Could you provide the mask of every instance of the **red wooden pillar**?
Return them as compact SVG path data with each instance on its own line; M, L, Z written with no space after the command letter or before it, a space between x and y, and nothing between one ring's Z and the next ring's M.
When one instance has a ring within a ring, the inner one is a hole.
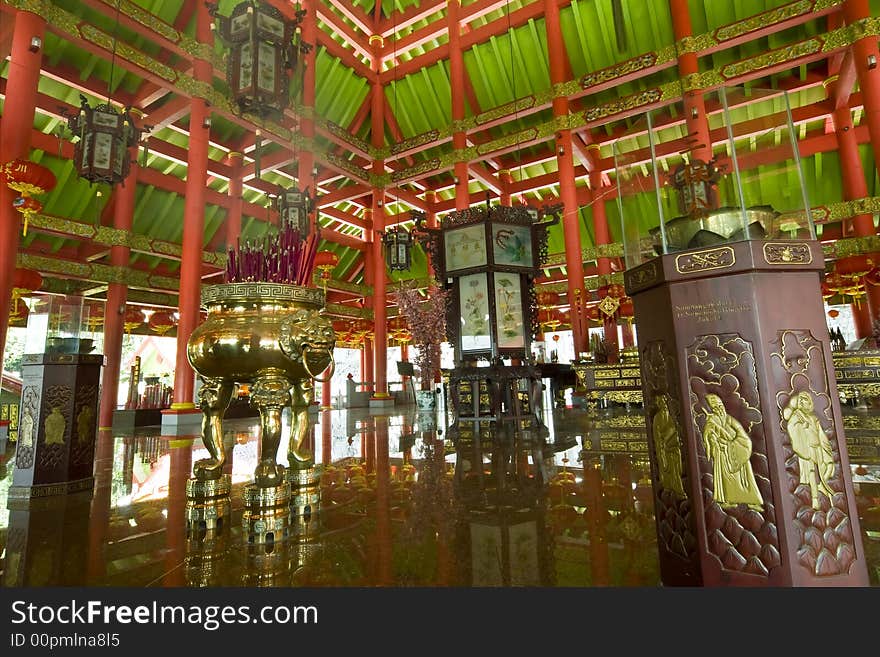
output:
M511 194L510 190L512 182L511 172L507 169L502 169L498 171L498 177L501 183L501 192L499 199L500 204L504 206L511 206Z
M108 289L104 315L104 347L105 365L103 369L99 417L99 429L111 429L113 413L117 406L119 380L121 372L121 355L124 330L124 316L127 297L127 286L119 283L110 283ZM115 190L113 226L116 230L132 231L138 171L137 158L137 149L133 148L131 157L132 163L127 179ZM130 249L127 245L111 246L110 258L112 267L127 267L129 263Z
M313 114L315 105L316 83L317 24L316 0L302 0L302 7L306 12L301 27L301 35L304 42L313 45L312 49L305 55L302 96L303 114L300 119L300 132L304 140L308 142L313 139L315 134ZM316 196L314 168L314 153L312 147L304 147L298 151L299 158L297 175L299 188L303 190L308 188L312 196ZM316 221L317 213L314 213L310 221ZM312 229L316 228L313 224Z
M392 586L393 580L392 555L393 557L392 536L390 482L390 468L388 426L388 420L386 416L375 416L375 423L376 429L375 433L376 501L376 522L378 557L378 575L376 584L382 586Z
M0 167L16 159L27 159L29 155L43 48L31 51L31 41L35 38L43 40L45 30L45 19L37 14L21 10L13 13L3 12L3 19L9 21L11 14L15 17L12 40L10 65L8 70L2 121L0 128ZM11 291L21 231L21 215L12 205L18 194L0 182L0 242L4 246L0 251L0 368L2 363L11 307Z
M332 463L332 430L331 415L329 411L322 413L321 423L322 433L322 443L321 464L328 465Z
M425 219L426 228L436 228L438 223L434 206L436 199L436 192L433 190L426 190L424 196L426 204ZM429 277L434 277L436 276L430 254L426 250L427 268Z
M556 133L557 162L560 186L560 195L563 205L563 228L565 236L565 250L567 281L567 295L570 307L575 356L588 349L588 326L584 313L585 291L579 208L575 181L572 138L571 131L566 129ZM554 0L545 0L545 25L547 36L551 83L555 85L565 82L567 78L566 65L567 56L561 30L558 3ZM564 96L556 96L553 100L553 117L566 117L569 113L568 99Z
M864 169L860 155L851 113L847 103L835 109L832 114L840 159L843 195L846 200L860 199L869 196ZM880 287L866 284L866 303L852 304L852 308L857 339L871 336L873 324L880 315ZM844 231L844 235L860 237L874 235L875 231L872 214L867 213L853 217L850 224L851 231ZM827 96L833 100L837 95L838 79L833 79L827 86ZM866 264L854 262L850 270L867 270L872 267ZM880 264L880 260L875 253L869 257L875 265ZM861 255L853 259L864 259Z
M186 485L192 469L192 449L193 439L170 440L169 465L169 476L166 533L165 574L162 581L163 586L182 586L186 585L185 570L181 565L184 561L186 550Z
M374 346L374 390L371 401L378 404L393 403L393 398L388 394L387 377L387 305L386 297L387 277L382 239L385 227L384 189L374 188L372 194L372 243L370 247L372 254L373 280ZM384 89L378 76L381 64L382 38L370 38L370 44L373 50L373 70L376 76L372 86L371 109L371 143L373 147L380 149L384 147L385 105ZM384 160L373 160L373 174L380 175L384 174Z
M608 223L605 203L603 199L601 172L593 171L590 175L590 183L593 202L591 206L592 211L595 242L596 246L609 244L612 240ZM619 343L616 319L600 312L608 354L608 361L613 363L618 361L619 349ZM604 289L608 286L607 282L612 273L610 257L597 258L597 270L601 281L606 281L600 284L600 295L604 295ZM599 149L596 144L589 147Z
M701 90L694 90L686 93L683 98L685 110L685 117L689 134L693 140L690 150L692 158L708 162L712 157L711 141L703 94ZM677 42L693 36L691 21L688 5L688 0L669 0L674 34ZM696 52L684 52L679 54L678 59L679 74L682 78L699 72L698 61Z
M243 153L232 151L227 156L232 172L229 182L228 195L230 199L226 223L226 248L232 248L236 247L241 231L243 207L243 188L242 167Z
M851 47L858 81L861 90L864 109L863 121L867 124L875 165L880 172L880 52L876 35L869 29L865 32L865 36L856 41ZM871 17L869 0L845 0L843 9L846 22L850 24Z
M460 0L449 0L448 5L448 26L451 96L452 106L452 117L453 123L464 120L465 116L465 70L460 38L461 33L460 22ZM469 173L467 161L456 161L454 166L456 211L468 208L470 204L469 191ZM453 132L453 149L457 151L467 149L467 140L465 131L457 130Z
M206 195L210 111L204 98L193 97L191 101L187 166L187 174L179 294L179 321L177 329L177 349L172 411L188 411L193 409L194 374L187 357L187 341L199 322L205 199ZM212 44L211 19L205 3L197 3L196 16L196 37L200 43ZM196 58L193 62L193 75L196 80L210 82L212 78L212 68L210 62Z
M375 384L373 344L372 339L368 338L365 338L363 348L364 357L363 361L364 365L362 382L363 381Z
M583 475L587 504L586 512L590 542L590 563L592 586L608 586L610 582L610 563L609 548L606 536L606 514L602 491L602 476L601 467L598 462L585 464Z
M332 392L331 383L329 379L329 369L324 372L323 376L326 380L321 383L321 403L320 410L332 410L332 401L331 396Z

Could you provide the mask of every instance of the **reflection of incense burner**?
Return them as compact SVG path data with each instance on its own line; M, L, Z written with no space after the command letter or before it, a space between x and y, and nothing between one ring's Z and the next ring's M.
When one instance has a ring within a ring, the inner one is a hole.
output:
M222 419L229 404L236 384L249 383L251 404L259 410L261 421L261 459L255 471L255 482L259 487L272 488L284 485L285 468L275 462L281 438L282 412L285 407L292 407L293 423L289 454L291 465L309 467L313 455L307 451L308 407L313 379L334 362L332 354L335 338L331 320L319 313L325 299L321 290L280 283L247 282L206 286L202 292L202 303L207 309L207 320L192 333L187 348L189 362L204 380L197 399L203 413L202 438L211 457L194 463L194 476L202 481L221 477L225 454L222 438Z
M666 223L664 227L669 252L694 248L714 246L720 244L748 239L760 239L772 233L778 213L769 206L760 206L745 209L747 230L744 230L742 212L736 208L723 208L711 211L701 217L681 216ZM655 252L662 255L662 247L660 227L651 229Z

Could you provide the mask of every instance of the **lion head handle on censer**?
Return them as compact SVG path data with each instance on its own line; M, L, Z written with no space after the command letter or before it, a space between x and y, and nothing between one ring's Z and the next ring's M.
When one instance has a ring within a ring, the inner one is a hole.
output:
M331 320L317 310L309 309L300 309L282 322L279 342L282 352L290 359L301 362L305 370L314 380L328 382L335 368L333 353L336 336ZM329 364L330 368L325 379L320 379L319 375Z

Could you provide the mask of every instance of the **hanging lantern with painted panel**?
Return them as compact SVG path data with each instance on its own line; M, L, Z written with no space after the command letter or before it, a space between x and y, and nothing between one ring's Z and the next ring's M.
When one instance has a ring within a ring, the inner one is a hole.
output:
M291 72L301 68L302 54L308 53L312 46L301 42L299 27L307 11L298 9L292 18L288 18L272 5L256 0L247 0L236 5L229 17L220 16L216 4L209 4L209 10L216 20L214 28L229 49L226 76L232 98L242 112L248 112L264 118L279 118L289 105Z
M74 164L79 176L93 183L101 182L114 185L123 181L128 175L131 164L130 149L139 143L142 131L135 124L128 108L119 111L109 103L100 104L93 108L89 105L87 97L80 95L81 104L79 113L68 117L68 126L77 140L74 151Z
M411 254L413 242L413 238L411 233L396 226L383 233L382 241L385 247L385 257L388 268L392 271L408 271L411 266Z
M305 239L310 233L310 216L313 206L313 201L307 190L301 191L295 188L282 190L280 194L274 198L275 209L279 212L281 226L290 228L295 231L299 232L301 239Z

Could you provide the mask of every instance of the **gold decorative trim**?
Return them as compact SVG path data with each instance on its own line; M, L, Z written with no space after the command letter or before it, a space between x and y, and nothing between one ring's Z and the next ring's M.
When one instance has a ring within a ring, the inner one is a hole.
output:
M324 302L324 293L320 289L288 284L263 282L244 282L240 283L228 283L204 286L201 291L201 301L203 306L226 301L279 300L302 302L318 306L322 306Z
M763 255L766 263L772 265L807 265L812 263L813 259L812 252L808 244L802 243L768 242L763 245Z
M729 268L735 265L736 261L735 253L732 247L726 246L718 248L689 253L684 253L676 256L675 261L676 271L680 274L685 274Z

